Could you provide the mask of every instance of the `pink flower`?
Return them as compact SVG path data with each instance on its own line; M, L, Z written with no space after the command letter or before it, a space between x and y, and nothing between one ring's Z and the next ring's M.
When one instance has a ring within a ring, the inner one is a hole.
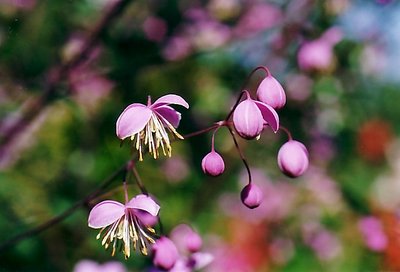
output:
M307 149L303 144L295 140L291 140L282 145L278 153L278 165L283 173L290 177L297 177L302 175L307 169L309 164L308 153Z
M107 262L103 264L98 264L97 262L90 260L80 260L74 267L73 272L126 272L127 270L125 266L121 263L116 261Z
M213 150L205 156L202 160L202 169L205 174L216 177L220 175L224 172L225 166L223 159L220 154Z
M385 250L388 244L388 239L384 231L383 226L381 222L378 218L372 216L368 216L363 218L359 221L358 226L363 236L364 241L368 248L374 251L379 252Z
M210 253L204 252L198 252L201 248L202 244L202 240L199 234L195 231L189 226L185 224L180 224L173 229L170 234L171 240L175 244L179 254L179 256L173 267L167 271L172 272L187 272L196 271L203 268L212 262L214 258Z
M153 247L154 255L154 257L153 262L155 266L168 270L172 268L175 264L178 259L179 255L178 251L174 243L168 238L164 236L157 240L157 241Z
M142 104L136 103L130 105L122 112L117 121L116 126L116 134L121 140L130 137L139 153L139 160L143 160L142 153L145 145L148 145L148 151L155 159L159 157L158 149L161 147L164 155L171 156L171 148L168 131L172 133L178 138L183 139L183 137L174 129L178 127L181 118L181 114L168 105L173 104L181 105L186 108L190 108L188 104L181 96L170 94L161 97L152 104L150 96L148 98L147 106Z
M202 245L202 240L199 234L196 232L189 226L185 224L180 224L173 229L170 234L171 240L173 240L177 247L180 252L184 253L191 252L195 252L199 251Z
M325 32L320 38L315 40L304 43L300 48L297 57L298 63L300 68L307 71L312 70L324 71L329 70L334 64L334 55L333 48L342 38L342 33L340 29L333 27Z
M274 109L270 106L262 102L256 101L252 99L246 90L247 99L243 101L238 105L234 111L233 116L233 123L236 130L240 136L246 139L252 139L258 137L264 129L264 125L269 125L275 133L279 128L279 119L278 115Z
M283 88L279 82L273 77L269 74L267 77L262 80L257 90L257 96L260 101L268 105L269 105L275 109L279 109L283 107L285 105L286 101L286 96Z
M257 208L261 203L263 198L263 194L260 188L256 185L252 183L249 183L249 184L245 186L241 192L241 199L243 204L247 207L251 209Z
M102 245L107 249L112 243L112 255L114 256L116 248L118 248L121 241L124 245L123 250L126 259L130 257L130 254L131 242L135 251L139 242L139 249L143 255L147 255L147 243L155 243L154 239L150 236L155 232L153 228L144 224L141 220L142 213L147 213L154 217L159 213L160 206L153 201L148 195L140 194L133 198L124 205L116 201L106 200L96 205L90 212L88 222L89 227L97 229L101 228L101 232L97 235L97 239L102 238ZM106 229L107 229L103 236L102 232Z

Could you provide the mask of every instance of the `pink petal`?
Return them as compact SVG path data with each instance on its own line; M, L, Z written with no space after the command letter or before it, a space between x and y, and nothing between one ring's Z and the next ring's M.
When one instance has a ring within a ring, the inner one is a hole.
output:
M276 111L270 106L261 102L257 101L255 101L256 104L260 110L262 115L264 119L272 129L275 132L277 132L279 128L279 117Z
M148 122L151 117L152 112L149 108L142 104L135 103L130 105L122 112L117 121L116 126L116 134L120 139L124 139L133 135L137 133L143 129Z
M158 107L170 104L175 104L180 105L186 108L189 108L189 105L181 96L173 94L169 94L161 97L154 102L151 106L153 109Z
M145 211L154 216L157 216L160 206L150 197L146 195L142 194L140 194L130 200L126 205L127 208L137 209Z
M156 108L153 110L164 118L176 128L178 127L181 118L181 114L175 110L171 107L167 106L160 106Z
M115 222L125 214L125 206L118 202L110 200L105 201L101 202L94 207L91 211L89 215L88 223L89 227L94 228L102 228L107 226Z
M240 136L246 139L252 139L258 136L262 132L263 128L263 117L257 105L254 103L255 101L251 99L246 99L239 104L236 108L233 114L233 120L234 126L236 130Z

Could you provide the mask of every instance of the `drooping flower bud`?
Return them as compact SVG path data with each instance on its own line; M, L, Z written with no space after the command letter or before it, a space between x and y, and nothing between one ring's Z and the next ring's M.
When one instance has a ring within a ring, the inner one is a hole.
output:
M284 144L280 149L278 153L278 163L279 167L283 173L292 178L297 177L303 174L307 170L309 163L308 152L305 146L301 143L294 140L290 140Z
M234 111L233 116L233 123L236 130L240 136L246 139L253 139L260 135L264 128L264 124L268 124L272 129L275 133L279 127L279 119L278 115L274 109L270 106L262 102L256 101L251 98L246 90L247 99L243 101L238 105Z
M156 266L163 269L168 270L172 268L177 260L179 256L178 250L177 249L174 243L168 238L164 236L157 240L153 247L154 254L153 263Z
M224 172L225 166L223 158L218 153L213 150L205 156L202 160L202 169L205 174L212 176L218 176L220 175Z
M283 107L285 105L286 101L286 96L283 88L279 82L273 77L269 74L267 77L262 80L257 90L257 96L260 101L264 103L269 105L275 109L279 109Z
M260 188L256 185L252 183L246 185L241 192L241 200L243 204L247 207L251 209L257 208L261 203L262 202L263 194Z

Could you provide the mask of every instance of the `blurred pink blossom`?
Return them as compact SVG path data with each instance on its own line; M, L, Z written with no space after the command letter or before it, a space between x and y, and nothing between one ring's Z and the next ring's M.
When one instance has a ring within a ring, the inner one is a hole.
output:
M0 5L8 5L13 6L17 8L28 10L30 10L34 8L37 2L36 0L0 0Z
M104 263L105 264L100 264L94 261L90 260L80 260L74 267L73 272L126 272L127 270L125 266L121 263L116 261L112 261Z
M301 102L306 100L310 97L313 83L313 80L309 77L305 75L301 74L292 74L287 77L285 81L286 83L286 91L288 97L293 100L299 101Z
M309 246L314 250L318 258L322 260L331 260L337 257L338 257L342 250L342 247L340 242L338 238L331 232L327 230L319 230L308 242Z
M384 231L382 223L378 218L372 216L368 216L359 220L358 227L362 234L365 243L367 247L373 251L381 252L381 251L385 250L388 244L388 239Z
M167 32L167 23L161 18L151 16L147 18L146 19L143 24L143 30L148 40L156 42L162 42Z
M178 183L182 181L188 176L189 172L189 167L187 163L181 156L177 155L175 155L164 162L161 168L164 174L168 181L172 183Z
M249 7L248 9L240 19L235 27L234 32L236 36L243 37L248 36L268 29L275 26L281 22L283 18L282 11L276 6L272 4L268 3L259 3Z
M301 70L310 71L327 71L331 70L334 65L335 59L333 49L334 45L339 42L342 38L342 31L338 28L334 27L326 31L320 38L310 41L304 43L300 48L298 52L297 59L299 66Z
M162 51L162 54L165 59L170 61L174 61L182 59L188 56L192 51L192 46L188 38L181 35L180 35L172 37L168 40L165 46Z

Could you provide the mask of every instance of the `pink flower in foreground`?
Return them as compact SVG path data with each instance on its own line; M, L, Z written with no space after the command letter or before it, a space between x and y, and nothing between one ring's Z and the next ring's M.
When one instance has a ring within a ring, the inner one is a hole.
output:
M294 140L290 140L284 144L280 149L278 153L278 165L283 173L290 177L296 177L300 176L307 170L309 163L308 152L305 146L301 143Z
M267 77L262 80L257 90L257 96L260 101L264 103L269 105L275 109L279 109L283 107L285 105L286 101L286 97L285 92L283 88L279 82L273 77L269 74Z
M202 160L202 169L205 174L216 177L217 176L221 175L224 171L225 167L224 161L220 154L213 150L205 156Z
M256 101L252 99L247 91L245 91L247 98L238 105L234 111L233 116L233 123L236 130L240 136L246 139L253 139L259 136L263 130L265 125L269 125L275 133L279 128L279 119L278 115L274 109L270 106L262 102Z
M134 103L130 105L122 112L117 121L116 126L116 134L121 140L130 137L139 153L139 160L143 160L142 153L145 145L148 145L148 151L155 159L159 157L158 149L161 146L164 156L171 156L171 147L168 132L170 132L178 138L183 139L183 137L174 129L178 127L181 118L181 114L168 105L173 104L180 105L186 108L190 108L188 104L182 97L172 94L171 94L160 97L152 105L150 95L148 98L147 106L139 103Z
M133 198L124 205L116 201L106 200L96 205L90 212L88 222L89 227L97 229L101 228L101 232L97 235L97 239L102 238L102 244L106 249L112 244L112 256L114 256L116 249L122 241L123 245L122 250L125 255L125 258L130 258L130 253L131 243L133 243L133 249L136 250L138 243L140 251L145 256L148 252L147 247L148 242L152 244L156 241L150 236L155 233L154 229L147 225L141 219L144 213L148 213L148 216L157 216L160 206L153 201L150 197L143 194L140 194ZM103 236L102 234L105 229L107 229Z
M252 183L249 183L249 184L245 186L241 192L241 199L243 204L247 207L251 209L257 208L261 203L263 199L263 194L260 188L256 185Z

